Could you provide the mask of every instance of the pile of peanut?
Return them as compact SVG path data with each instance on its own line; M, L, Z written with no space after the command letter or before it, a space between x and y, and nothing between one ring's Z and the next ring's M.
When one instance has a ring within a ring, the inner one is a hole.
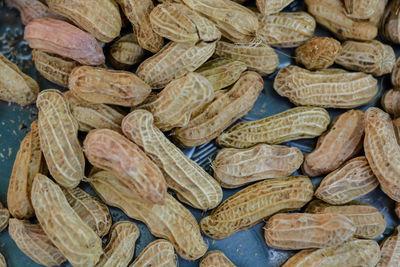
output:
M38 120L33 122L17 153L8 188L7 209L0 205L0 231L8 227L9 234L19 248L36 263L53 267L67 261L73 266L121 266L147 267L178 266L177 255L188 260L199 260L202 267L236 266L220 251L209 251L202 234L214 239L223 239L265 220L264 235L266 247L283 250L299 250L282 265L286 267L355 266L400 267L400 227L379 245L375 240L386 230L386 218L376 207L355 200L380 187L385 194L397 203L396 212L400 217L400 119L391 120L400 114L400 89L389 90L382 98L382 108L372 107L365 111L354 109L369 103L378 96L378 82L375 77L391 73L393 88L400 88L400 65L391 46L373 39L380 33L388 43L400 44L400 0L305 0L308 12L280 12L294 0L256 0L257 9L245 7L242 0L165 0L160 3L150 0L6 0L6 4L19 10L25 27L24 37L31 47L35 67L44 78L69 90L64 92L54 89L40 90L38 84L0 53L0 99L24 105L35 103L39 111ZM264 86L263 76L275 72L279 64L277 50L273 48L294 48L297 64L279 69L273 82L274 90L297 106L278 114L258 120L233 124L251 110ZM221 149L212 164L214 175L210 175L178 148L199 146L215 139ZM143 222L158 240L148 245L134 261L135 243L141 232L132 220L113 223L108 206L119 208L130 218ZM278 144L299 139L315 137L319 140L314 150L305 156L298 148ZM331 31L338 40L330 37L313 37L317 23ZM203 211L212 210L211 214L197 221L183 203ZM349 109L332 122L326 108ZM237 188L243 186L241 190L221 203L223 196L222 188ZM90 195L78 187L82 181L89 182L99 198ZM322 183L315 189L311 177L322 177ZM78 131L87 132L83 144L78 138ZM91 164L90 173L85 172L86 160ZM301 167L302 176L290 176ZM5 259L0 255L0 266L6 266ZM100 239L108 234L106 246ZM336 63L344 68L327 68ZM109 49L103 49L104 43L110 43ZM122 28L129 32L121 37Z

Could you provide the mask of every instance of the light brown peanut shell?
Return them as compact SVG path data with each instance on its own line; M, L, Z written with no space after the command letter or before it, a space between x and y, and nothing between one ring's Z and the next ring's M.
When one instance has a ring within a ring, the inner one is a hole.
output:
M166 240L158 239L148 244L135 260L129 267L149 267L153 266L158 267L176 267L177 263L176 254L175 256L173 244Z
M34 216L34 212L30 198L31 188L33 180L37 173L47 174L47 170L40 146L39 132L38 125L38 121L34 121L31 125L31 130L24 138L21 143L15 159L9 183L7 195L7 202L8 208L12 216L19 219L27 219Z
M21 251L30 258L37 263L46 266L56 266L60 265L67 260L59 250L52 242L48 237L39 224L33 224L28 221L20 220L12 218L9 223L9 232L10 236L16 244Z
M138 41L134 33L130 33L123 36L113 43L110 48L110 61L113 66L118 69L127 69L141 61L145 54L145 50L138 44Z
M142 62L137 69L137 75L154 89L159 89L164 87L171 81L182 77L188 73L195 70L199 67L211 57L215 50L216 42L208 43L202 42L194 46L188 44L171 42L161 49L158 53Z
M395 230L393 234L387 238L380 244L381 248L381 258L379 262L376 266L377 267L395 267L399 265L400 259L400 236L399 232L400 228L399 225Z
M394 87L395 88L400 88L400 57L398 58L397 58L391 77L392 84Z
M223 147L244 148L248 148L260 143L272 144L278 144L284 142L305 138L312 138L321 135L328 127L330 120L328 112L324 108L308 107L297 107L285 111L281 113L258 120L253 121L241 122L235 125L220 135L217 139L217 144Z
M242 186L252 182L270 178L281 178L289 176L299 168L303 161L303 154L298 148L292 147L273 145L260 144L248 149L223 148L225 149L220 150L212 164L214 172L214 176L221 184L225 188L234 188Z
M333 247L317 249L309 249L300 251L289 259L282 267L334 267L338 266L355 267L363 266L364 267L375 267L380 258L380 251L379 246L375 240L369 240L353 239L340 245Z
M216 250L212 250L214 251L209 251L201 260L199 264L199 267L236 267L226 256L222 251Z
M286 213L273 215L266 223L264 235L267 245L272 248L284 250L294 250L312 248L325 248L339 245L351 238L355 234L356 227L353 222L344 215L336 214Z
M227 199L220 205L208 216L203 218L200 222L200 226L203 233L207 236L214 239L221 239L226 238L239 231L249 228L277 212L293 210L299 209L311 200L314 190L311 180L307 177L303 176L294 176L288 178L270 179L259 182L249 186Z
M18 103L22 106L24 106L35 102L40 89L38 83L29 76L25 74L13 63L7 59L4 55L0 53L0 100Z
M20 13L21 20L24 25L28 24L31 21L35 19L45 17L59 18L62 17L50 11L48 7L45 4L38 0L6 0L4 1L7 6L17 8Z
M160 204L164 203L166 188L164 177L157 165L134 143L130 141L125 137L117 132L107 129L96 129L89 132L84 141L84 148L85 154L90 163L96 167L113 172L125 186L144 201Z
M392 121L395 133L395 134L398 144L400 144L400 118L396 118L398 119L395 119Z
M225 129L238 119L244 116L252 107L257 99L259 94L263 88L264 83L261 76L254 72L244 72L232 88L227 92L221 95L207 106L202 113L191 119L189 123L185 127L177 129L173 131L173 138L182 145L186 147L191 147L203 144L217 137Z
M143 110L135 110L124 118L122 124L122 128L125 135L142 148L145 152L160 168L163 172L168 186L175 191L179 200L196 208L204 210L208 210L216 207L222 201L222 190L218 183L206 172L194 162L183 154L180 149L170 142L158 128L154 124L154 118L150 112Z
M274 81L273 87L278 94L287 98L296 105L307 105L323 107L338 108L354 108L371 102L375 97L378 91L378 87L377 80L370 75L360 72L349 72L339 69L328 69L313 72L296 66L283 67L278 73Z
M291 3L294 0L257 0L256 2L258 10L262 13L260 14L267 15L274 14L279 12Z
M399 14L400 8L400 1L398 0L393 0L387 5L383 15L380 22L380 29L382 36L391 42L396 44L400 44L400 12Z
M249 70L256 71L262 75L266 75L274 72L279 65L279 61L277 53L267 44L262 44L262 43L254 45L240 44L236 44L230 43L223 41L218 41L216 47L214 56L225 57L230 59L244 62Z
M50 18L40 18L32 21L25 27L24 34L24 38L28 43L31 48L43 50L48 53L52 53L75 60L82 64L91 65L100 65L105 63L105 58L101 47L95 38L91 35L68 23L67 22Z
M69 204L60 187L44 175L37 174L33 183L31 195L32 202L38 221L46 234L53 243L68 260L74 266L94 266L99 259L102 252L102 241L97 235L78 215Z
M344 0L344 2L346 13L347 16L356 19L368 19L373 16L374 13L378 6L378 2L382 0Z
M400 218L400 203L398 202L396 202L395 207L395 212L398 218Z
M314 150L305 156L305 160L303 166L303 170L306 175L313 177L328 173L335 170L347 160L358 154L362 148L364 133L364 112L359 110L351 110L338 116L332 123L328 131L319 137L317 144Z
M366 157L372 170L378 179L382 190L392 199L398 202L400 201L400 145L398 144L391 118L388 114L376 107L370 107L365 114L365 129L364 148Z
M383 108L386 112L395 116L396 117L400 116L400 89L390 89L382 96L381 100L381 104Z
M207 244L203 241L197 221L189 211L169 194L166 194L164 205L152 204L140 201L132 193L119 179L109 172L101 171L91 175L91 184L95 191L104 201L108 205L117 207L123 210L126 215L132 218L143 222L154 236L161 238L165 238L173 244L178 254L184 259L193 260L197 259L204 255L207 249Z
M8 210L0 203L0 232L4 230L7 226L9 221L10 214Z
M377 5L373 14L368 20L368 21L372 23L376 26L379 27L381 19L382 18L385 11L385 8L388 2L388 0L380 0Z

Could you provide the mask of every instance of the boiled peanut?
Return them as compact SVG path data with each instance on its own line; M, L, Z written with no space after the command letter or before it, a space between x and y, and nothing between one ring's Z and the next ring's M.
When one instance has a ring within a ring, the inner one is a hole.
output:
M277 13L279 12L292 2L294 1L292 0L257 0L256 2L258 10L264 15L268 15Z
M177 267L177 261L173 246L168 240L159 239L152 242L148 245L146 247L129 267L153 267L151 266L158 267Z
M4 230L7 226L9 221L10 214L8 210L0 203L0 232Z
M400 32L399 28L400 24L400 17L399 13L400 5L400 1L398 0L394 0L389 3L386 7L385 11L381 19L380 24L380 28L382 36L391 42L398 44L400 44Z
M110 50L110 59L111 63L115 68L120 69L127 69L141 61L145 54L145 50L139 46L138 41L134 33L130 33L123 36L111 45Z
M220 182L223 187L228 188L235 188L253 182L269 178L279 178L288 176L299 168L303 161L303 156L300 150L294 147L278 146L277 145L273 146L264 144L260 144L248 149L223 148L218 154L212 164L215 178Z
M380 0L345 0L344 3L345 8L346 12L346 15L352 18L359 19L367 19L371 17L374 13L377 7Z
M226 256L222 251L216 250L215 250L208 252L201 260L198 267L236 267Z
M400 227L398 226L395 230L395 232L381 243L381 258L379 262L376 266L379 267L388 267L392 266L395 267L399 265L400 259L400 237L399 230L400 232Z
M217 139L217 144L224 147L244 148L248 148L260 143L275 144L303 138L312 138L321 135L327 128L330 121L330 118L327 111L323 108L305 107L297 107L269 117L255 121L241 122L237 124L222 134Z
M313 177L328 173L335 170L347 160L358 154L361 151L364 133L364 112L359 110L350 110L337 117L332 123L329 130L319 137L317 144L314 150L305 156L305 160L303 166L303 170L306 175Z
M122 135L114 131L107 129L96 129L89 132L84 141L84 148L85 154L90 163L95 166L112 172L120 179L122 183L145 201L152 203L163 204L166 192L166 186L164 177L160 170L155 163L151 161L141 149Z
M35 19L44 17L61 18L58 15L50 11L48 7L45 4L38 0L5 0L5 3L7 6L17 8L20 13L21 20L23 24L27 24L31 21Z
M382 96L381 100L381 104L383 108L387 113L395 115L396 117L400 116L400 89L390 89Z

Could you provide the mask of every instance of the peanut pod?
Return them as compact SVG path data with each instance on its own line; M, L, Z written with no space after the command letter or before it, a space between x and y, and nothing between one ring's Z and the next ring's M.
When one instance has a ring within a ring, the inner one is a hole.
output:
M134 33L130 33L123 36L113 43L110 48L110 61L113 66L118 69L127 69L141 61L145 54L145 50L138 44L138 41Z
M216 250L215 250L208 252L201 260L198 267L236 267L226 256L222 251Z
M279 12L287 6L292 2L295 0L257 0L256 3L258 9L261 14L266 15L274 14Z
M380 30L383 37L391 42L396 44L400 44L400 12L399 14L400 8L400 1L398 0L393 0L387 5L383 15L380 21Z
M159 239L149 243L130 266L131 267L141 267L145 266L164 267L177 267L177 261L175 253L173 244L166 240Z
M344 2L346 13L347 16L352 18L359 19L367 19L371 17L374 13L377 7L380 0L345 0Z
M38 0L6 0L4 1L7 6L17 8L20 13L21 20L24 25L26 25L31 21L35 19L45 17L59 18L62 17L50 11L48 7L45 4Z
M397 117L400 116L400 89L390 89L382 96L381 100L381 104L384 110L388 113L393 115Z

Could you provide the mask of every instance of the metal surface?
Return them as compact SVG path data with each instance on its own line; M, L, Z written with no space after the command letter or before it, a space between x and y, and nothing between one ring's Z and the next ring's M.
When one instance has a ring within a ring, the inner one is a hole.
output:
M280 266L289 257L296 252L290 251L281 251L269 248L265 244L262 230L264 221L248 230L241 231L224 240L214 240L205 238L210 250L217 249L221 250L238 266ZM31 122L37 118L37 110L33 105L22 109L17 105L0 101L0 200L5 205L8 185L14 159L20 143L27 131ZM30 50L23 38L23 26L20 21L17 10L4 7L3 1L0 0L0 51L40 83L41 89L54 88L60 88L42 78L34 69L30 57ZM266 117L283 111L294 106L288 100L277 95L272 86L275 74L265 77L265 86L254 107L242 120L252 120ZM386 217L387 225L386 232L377 240L379 241L392 232L399 222L394 213L394 202L387 197L379 188L359 200L371 204L381 210ZM5 257L9 266L39 266L22 253L8 235L8 231L3 231L0 235L0 251ZM217 153L217 146L212 142L195 148L184 150L186 154L210 172L210 163ZM140 229L141 234L136 246L135 257L142 251L145 246L155 239L143 223L135 221ZM280 58L280 68L294 63L293 57L294 49L277 50ZM286 143L289 145L298 147L306 154L313 149L316 139L309 139ZM114 222L121 220L131 220L117 208L110 208ZM390 89L390 79L386 76L380 79L380 88L381 88ZM198 220L208 214L186 206ZM190 267L197 266L198 262L190 262L179 259L179 267ZM304 7L296 1L285 10L289 11L299 10ZM379 105L379 100L383 90L380 89L380 93L372 103L360 108L364 110L373 105ZM224 190L224 200L241 189ZM332 118L343 112L338 110L329 110ZM325 30L318 29L316 35L330 36ZM95 194L86 183L82 183L82 187L90 193ZM321 178L312 178L315 185L320 182ZM397 56L400 50L395 46Z

